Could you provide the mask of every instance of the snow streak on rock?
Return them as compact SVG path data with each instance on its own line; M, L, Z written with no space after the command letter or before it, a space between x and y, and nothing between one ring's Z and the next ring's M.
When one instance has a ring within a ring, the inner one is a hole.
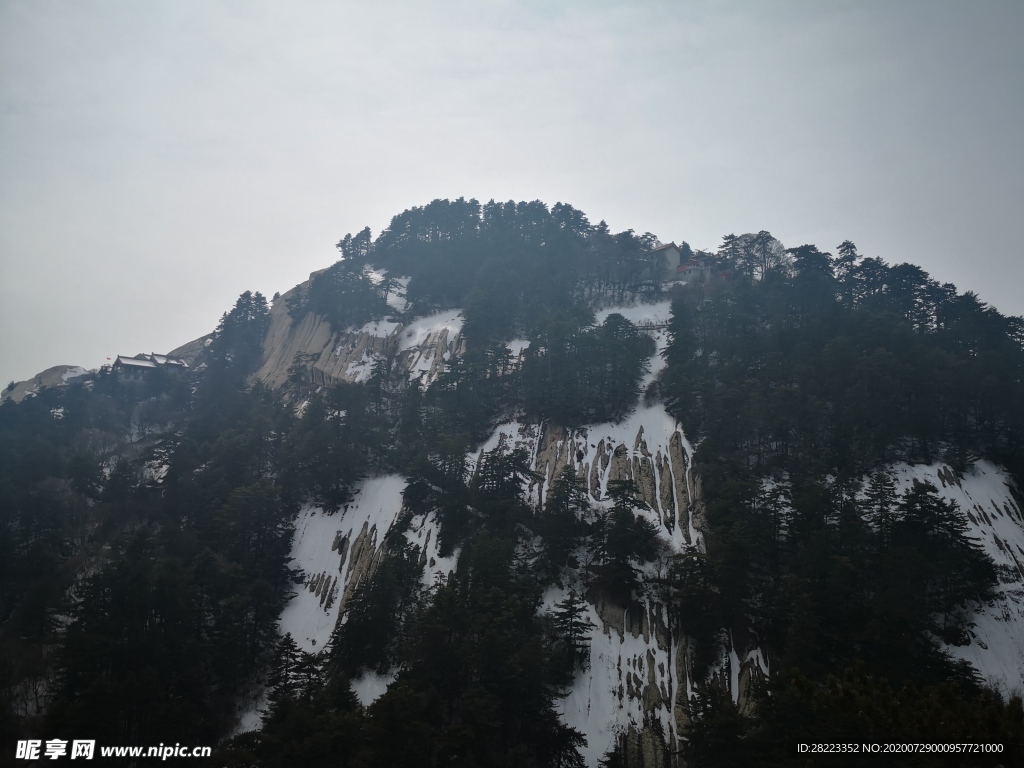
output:
M303 570L303 582L286 605L279 620L279 632L282 636L290 633L300 650L317 654L325 649L347 602L360 582L371 576L383 553L383 540L401 511L406 480L398 474L366 479L356 488L354 501L341 511L330 515L317 506L305 506L298 515L291 551L292 565ZM250 699L242 703L237 733L259 729L266 707L267 690L258 690ZM385 691L390 680L368 672L353 683L356 694L365 705Z
M398 333L398 348L400 364L409 374L410 379L423 376L423 383L425 387L444 372L447 363L461 348L462 315L460 310L447 310L414 321Z
M580 731L588 740L581 752L588 766L596 766L600 758L614 745L616 738L632 730L640 734L650 722L657 721L663 734L674 734L673 705L676 695L676 674L669 662L671 654L665 651L672 645L660 606L641 605L625 609L598 602L588 605L587 617L593 626L590 636L590 652L587 668L576 675L573 685L556 706L566 724ZM542 610L548 611L567 596L567 590L552 586L544 595Z

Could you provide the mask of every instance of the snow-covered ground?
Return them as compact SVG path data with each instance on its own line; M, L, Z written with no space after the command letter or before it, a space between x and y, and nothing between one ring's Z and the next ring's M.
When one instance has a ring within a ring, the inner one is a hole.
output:
M386 301L388 305L397 311L401 312L406 310L408 305L406 298L406 291L410 278L404 276L394 277L393 287L389 292ZM364 272L374 285L379 285L386 278L388 274L387 270L365 267Z
M363 577L370 565L377 562L386 533L396 521L402 508L402 494L407 480L398 474L364 480L358 487L354 501L341 512L330 515L318 507L308 506L299 513L292 548L293 564L305 572L303 585L285 607L280 620L280 634L291 633L299 648L308 652L322 651L328 643L344 607L343 598L356 580ZM424 517L414 518L405 534L407 540L421 548L425 562L422 582L425 587L432 584L437 573L446 576L457 566L458 550L448 557L439 556L437 540L438 522L432 513ZM366 672L353 682L353 688L362 703L367 705L381 695L394 678ZM247 712L242 719L256 717Z
M982 459L976 463L971 471L960 477L941 463L926 465L897 464L891 469L899 492L909 489L915 480L930 482L944 499L955 502L966 519L970 536L978 541L996 565L999 581L995 599L977 607L970 625L971 643L964 646L944 646L954 657L971 662L986 682L1004 694L1024 694L1024 517L1012 494L1013 481L1005 470Z
M88 373L95 373L95 370L91 371L79 366L71 367L61 375L62 380L65 384L71 379L79 377Z
M316 654L326 648L337 623L345 595L368 571L368 566L378 558L385 535L395 522L402 507L402 494L407 480L398 474L364 479L357 487L353 501L340 512L329 514L317 506L305 506L297 516L291 551L292 565L304 571L303 581L285 607L279 620L279 635L291 634L300 650ZM258 690L242 704L236 734L259 728L266 708L266 690ZM390 681L368 673L355 684L357 696L366 703L381 695Z
M457 309L443 311L414 320L401 333L400 338L399 351L410 350L424 345L430 336L443 329L447 330L450 336L453 336L461 331L463 322L461 310Z
M355 577L361 576L360 565L366 566L364 558L371 557L378 551L386 533L394 523L402 507L402 494L406 481L398 474L362 480L356 491L354 501L336 514L328 514L318 507L308 506L302 509L296 521L291 553L293 564L305 573L304 582L286 606L280 618L280 634L290 633L300 649L316 653L325 647L336 625L342 598Z
M373 365L375 358L368 351L364 350L362 357L349 364L346 370L346 378L356 383L363 383L370 380L373 372Z
M380 338L389 338L402 324L391 320L381 319L368 322L354 332L357 333L365 333Z
M511 355L514 360L518 359L526 349L530 347L531 341L524 339L518 338L507 342L507 346Z
M267 704L266 689L260 689L243 703L239 712L239 722L231 734L233 736L261 728Z
M389 293L386 300L388 305L399 312L404 312L408 307L408 302L406 298L406 292L410 278L408 277L396 277L394 287Z
M617 452L633 469L647 464L656 487L651 510L638 510L663 530L663 534L677 549L689 543L701 544L701 536L690 523L685 534L676 527L666 526L665 521L675 519L679 511L674 501L684 495L689 498L691 494L681 489L662 489L662 483L684 476L693 448L675 420L660 403L648 405L639 404L622 420L616 423L596 423L571 431L567 439L555 445L555 453L578 465L585 465L586 487L594 499L607 499L608 481L613 479L612 458ZM482 453L493 450L500 444L510 447L527 447L535 466L538 461L542 438L537 427L516 420L499 425L485 443L467 458L472 470ZM596 313L596 321L602 324L613 312L638 325L666 325L670 319L671 301L661 303L609 306ZM656 350L649 360L650 370L642 382L644 389L664 366L663 352L667 343L667 329L653 329L651 333L656 343ZM531 489L531 501L542 505L554 474L549 468L545 484ZM683 451L672 451L672 441L677 441ZM673 466L674 462L683 461L684 466ZM668 473L658 470L666 466Z

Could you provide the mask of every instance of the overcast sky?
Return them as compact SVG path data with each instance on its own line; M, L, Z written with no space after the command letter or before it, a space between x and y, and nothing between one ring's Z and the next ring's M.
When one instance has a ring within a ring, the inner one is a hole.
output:
M59 363L95 367L119 353L163 352L210 331L243 290L284 291L336 259L335 242L369 224L376 235L400 210L444 196L569 202L617 231L629 228L712 250L725 234L768 229L788 247L810 242L829 250L851 238L865 255L918 263L936 278L972 290L1006 314L1024 314L1021 225L1024 197L1024 2L780 2L341 2L225 0L0 0L0 386Z

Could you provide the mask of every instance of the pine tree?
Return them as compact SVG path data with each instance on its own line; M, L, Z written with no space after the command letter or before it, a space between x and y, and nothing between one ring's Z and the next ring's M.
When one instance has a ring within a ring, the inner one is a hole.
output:
M290 633L286 633L278 642L275 650L268 681L269 692L268 699L274 706L284 702L298 700L302 691L302 680L299 674L303 664L303 654L295 642Z
M572 586L566 597L557 603L551 615L556 633L565 650L567 667L571 672L589 666L589 651L590 647L589 630L595 626L589 619L589 606L581 593Z
M897 506L896 486L893 478L885 469L878 469L872 475L865 489L864 518L875 527L882 551L886 549L892 544L894 530L899 514Z
M269 322L269 308L265 297L259 292L244 291L240 296L231 310L223 315L216 329L210 349L213 359L218 365L247 375L252 371L260 360L264 338Z
M536 527L543 541L543 562L548 573L558 578L560 569L566 566L570 555L586 534L586 526L583 521L591 506L587 493L579 484L574 466L568 463L556 478L548 492L543 514L537 522Z

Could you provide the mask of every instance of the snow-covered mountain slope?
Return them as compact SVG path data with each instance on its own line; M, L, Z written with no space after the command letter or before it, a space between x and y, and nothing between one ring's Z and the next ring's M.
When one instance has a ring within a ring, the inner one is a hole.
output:
M621 605L594 588L586 593L591 630L589 663L557 706L565 722L586 735L585 762L593 767L619 737L626 739L630 753L644 754L644 764L656 764L666 749L674 750L688 718L688 703L694 684L689 643L684 631L674 628L652 585L628 605ZM566 466L571 467L597 508L609 508L608 483L618 480L633 480L644 506L636 511L657 526L664 556L646 565L643 574L650 586L673 554L705 547L700 479L692 471L694 448L661 403L641 403L619 423L596 423L573 429L518 420L501 424L469 458L471 469L483 453L501 446L527 450L536 477L526 488L528 500L539 509L553 481ZM1024 519L1011 491L1012 482L1004 470L983 461L961 477L944 465L893 466L901 490L916 480L932 482L946 499L956 501L972 532L998 566L1000 582L997 598L974 611L969 644L947 650L973 664L987 681L1005 693L1024 689ZM351 506L332 516L310 506L298 518L292 556L307 577L281 617L281 632L290 632L303 650L322 650L356 585L373 571L382 554L387 530L400 518L404 478L393 475L363 481ZM289 365L297 350L321 350L314 366L327 381L356 380L384 349L400 354L409 376L435 377L461 348L461 318L455 310L416 320L405 327L380 323L343 334L332 334L323 322L311 317L293 327L280 301L268 340L268 358L260 377L272 384L278 378L273 365ZM753 683L768 671L771 660L751 638L733 637L723 630L725 650L710 673L743 709L748 707ZM662 368L670 308L668 302L601 309L598 321L617 311L655 337L657 349L644 385ZM424 585L455 568L459 552L444 560L437 555L437 521L431 515L413 518L403 535L421 550ZM368 704L385 690L390 678L367 675L353 683L359 699ZM566 595L564 588L550 587L540 610L550 610ZM509 346L518 357L528 342L517 339Z
M283 611L280 622L281 633L291 633L299 648L309 652L316 652L326 647L346 598L365 575L370 572L379 558L384 536L395 521L401 508L404 479L396 474L364 481L358 490L352 503L333 515L313 506L303 508L296 521L291 554L293 567L301 568L304 574L303 583Z
M407 480L398 474L364 479L356 488L353 501L338 512L331 514L316 506L306 506L298 515L291 552L292 566L303 570L303 582L285 608L280 619L280 633L291 633L299 648L313 654L324 648L356 587L372 574L384 551L384 538L397 520L403 505L402 494ZM428 586L438 571L445 577L455 566L457 555L445 558L439 556L437 542L437 523L432 514L414 519L405 534L408 541L419 548L424 569L423 584Z
M297 516L291 550L291 566L302 570L303 578L282 612L279 622L280 635L291 634L299 648L308 653L318 653L325 649L356 588L372 575L385 551L385 538L401 513L406 479L398 474L365 479L355 488L353 501L338 512L329 513L317 506L305 506ZM428 586L438 573L445 577L456 567L458 551L447 557L440 557L437 541L438 525L432 513L412 520L404 537L419 548L423 585ZM368 674L353 684L365 705L383 693L389 680ZM265 702L263 695L258 695L241 712L242 722L238 731L250 730L259 726Z

